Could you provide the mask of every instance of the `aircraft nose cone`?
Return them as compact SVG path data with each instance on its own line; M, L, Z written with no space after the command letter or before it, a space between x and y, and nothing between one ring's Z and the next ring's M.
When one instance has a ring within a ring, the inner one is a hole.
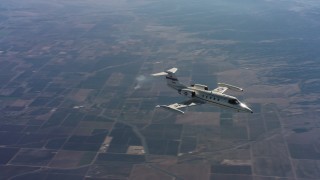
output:
M246 105L247 104L242 103L241 102L241 107L246 111L252 113L254 112Z
M246 107L245 110L248 112L253 113L253 112L250 108Z

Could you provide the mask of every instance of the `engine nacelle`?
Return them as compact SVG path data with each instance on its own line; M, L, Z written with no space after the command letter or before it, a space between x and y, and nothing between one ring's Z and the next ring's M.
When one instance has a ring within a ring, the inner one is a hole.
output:
M191 98L195 97L195 94L197 94L193 91L189 89L182 89L179 93L184 96Z
M196 89L203 90L208 90L208 86L200 84L193 84L195 85L192 85L190 86Z

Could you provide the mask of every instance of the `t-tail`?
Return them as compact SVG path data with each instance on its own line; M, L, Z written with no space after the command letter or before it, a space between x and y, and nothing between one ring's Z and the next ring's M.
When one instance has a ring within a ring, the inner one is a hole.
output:
M186 88L186 86L180 83L176 75L177 74L175 74L178 69L176 68L172 68L168 70L163 72L152 74L152 76L164 76L164 75L166 76L167 84L170 87L176 90L180 90Z

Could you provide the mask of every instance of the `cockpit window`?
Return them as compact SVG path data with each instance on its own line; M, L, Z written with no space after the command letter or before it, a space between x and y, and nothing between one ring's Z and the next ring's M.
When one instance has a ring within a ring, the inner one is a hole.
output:
M239 101L236 99L230 99L227 101L231 104L239 104Z

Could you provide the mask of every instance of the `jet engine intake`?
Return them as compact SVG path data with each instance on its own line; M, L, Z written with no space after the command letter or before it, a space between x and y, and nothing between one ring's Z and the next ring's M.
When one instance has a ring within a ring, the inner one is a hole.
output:
M195 97L195 94L197 94L193 91L189 89L182 89L180 92L181 95L191 98Z
M194 84L190 86L196 88L194 89L204 90L208 90L208 86L200 84Z

